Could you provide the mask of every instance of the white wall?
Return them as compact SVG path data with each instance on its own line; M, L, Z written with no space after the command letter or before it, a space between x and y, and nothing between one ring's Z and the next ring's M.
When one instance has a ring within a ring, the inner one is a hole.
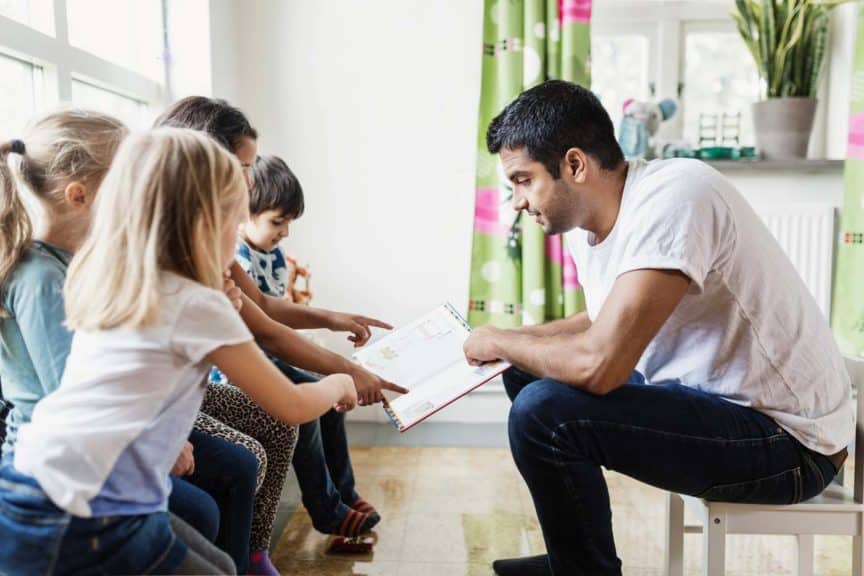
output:
M261 151L283 156L299 175L307 195L307 214L293 227L287 250L312 265L315 305L365 313L400 324L446 300L463 309L467 299L470 258L483 2L463 0L371 0L367 2L323 2L311 0L236 2L232 0L211 0L211 31L213 38L213 95L228 99L246 111L260 132ZM745 194L757 203L764 201L827 202L839 206L842 201L842 173L835 168L815 174L739 171L728 172ZM504 419L507 404L494 389L461 401L443 414L442 418L473 420ZM342 338L328 338L327 344L346 354L350 350ZM358 417L379 418L382 411L362 411Z
M312 265L315 304L367 313L399 324L448 299L460 307L466 302L473 209L474 169L483 3L460 0L437 1L379 0L372 2L339 2L258 0L246 3L213 0L213 41L219 47L221 30L228 35L242 25L239 55L214 56L214 95L226 97L245 110L259 130L261 150L283 156L302 180L308 209L292 230L287 249Z

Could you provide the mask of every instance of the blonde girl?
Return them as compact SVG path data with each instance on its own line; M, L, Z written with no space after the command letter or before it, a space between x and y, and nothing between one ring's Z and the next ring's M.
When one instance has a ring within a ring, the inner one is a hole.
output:
M72 332L66 327L63 292L69 261L87 235L96 193L127 130L119 120L107 115L83 109L68 109L48 113L30 121L21 138L0 143L0 275L0 386L3 396L13 407L0 430L0 442L5 459L11 458L20 425L29 422L35 404L59 387L72 340ZM172 470L172 487L169 506L177 530L196 531L240 560L244 549L248 558L249 527L254 496L255 458L247 449L194 431ZM206 464L195 468L192 447L196 457L202 456ZM194 472L195 484L182 477ZM217 494L218 502L198 484ZM219 469L219 474L206 474L206 469ZM224 497L229 490L233 498Z
M352 378L336 374L313 386L296 387L265 358L222 290L223 272L232 260L236 230L248 200L240 164L204 135L181 129L160 129L126 138L97 195L93 228L71 263L65 289L67 322L75 332L61 387L35 407L32 422L21 427L12 465L0 468L0 573L65 573L99 568L109 573L155 573L218 570L216 566L204 567L207 551L177 537L167 519L168 474L190 430L204 393L203 380L211 363L216 365L276 418L294 424L312 420L332 407L348 411L357 403Z

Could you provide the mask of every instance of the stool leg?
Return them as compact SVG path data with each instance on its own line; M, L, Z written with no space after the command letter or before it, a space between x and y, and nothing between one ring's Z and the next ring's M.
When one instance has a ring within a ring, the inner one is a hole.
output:
M858 533L853 538L853 547L852 572L853 576L864 576L864 572L862 572L862 568L864 568L864 514L858 514Z
M705 576L725 576L725 550L726 520L725 513L717 513L709 508L708 515L708 525L703 529L704 571Z
M682 499L678 494L667 493L667 535L666 558L666 571L669 576L683 576L683 551L684 529L684 503Z
M813 576L814 552L814 536L810 534L797 535L797 543L798 547L796 571L793 573L797 576Z

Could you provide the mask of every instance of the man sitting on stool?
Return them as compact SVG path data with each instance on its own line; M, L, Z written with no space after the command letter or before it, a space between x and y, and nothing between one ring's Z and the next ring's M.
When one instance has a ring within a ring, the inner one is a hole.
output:
M508 331L487 326L476 329L464 345L467 358L474 363L503 359L515 365L503 377L512 405L508 421L512 455L531 492L549 554L537 557L495 561L496 575L589 575L622 573L613 538L609 497L601 466L663 489L713 500L787 505L814 497L830 483L842 463L855 430L850 381L825 318L783 251L741 194L717 171L697 160L624 161L607 112L588 90L566 82L550 81L524 92L491 122L487 135L489 152L497 153L514 188L513 208L533 215L547 234L564 233L583 285L587 311L562 320Z

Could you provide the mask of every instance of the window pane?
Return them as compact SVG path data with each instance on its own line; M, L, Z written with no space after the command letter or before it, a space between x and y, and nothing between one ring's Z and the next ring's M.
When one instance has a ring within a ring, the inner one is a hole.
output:
M699 146L699 135L700 115L718 115L718 122L723 123L722 115L727 114L727 123L732 125L723 134L724 140L734 133L735 118L740 114L740 145L753 145L753 134L751 105L758 97L758 76L752 57L738 34L733 32L691 32L686 35L684 92L682 96L685 119L685 138L695 146Z
M99 57L135 71L157 82L164 82L162 3L158 0L67 0L69 43Z
M646 36L634 34L625 35L596 35L592 36L591 59L592 91L598 96L611 117L617 133L622 114L623 103L628 99L645 100L650 97L648 71L649 42Z
M146 104L123 95L93 85L79 80L72 80L72 101L76 106L93 110L111 115L121 120L129 127L135 129L142 129L147 127L149 116Z
M0 55L0 94L4 94L0 101L0 139L9 139L19 137L23 128L35 113L37 106L37 92L39 88L37 80L41 77L41 69L20 60Z
M53 0L0 0L0 15L4 16L36 29L43 33L53 35L54 33L53 14Z

